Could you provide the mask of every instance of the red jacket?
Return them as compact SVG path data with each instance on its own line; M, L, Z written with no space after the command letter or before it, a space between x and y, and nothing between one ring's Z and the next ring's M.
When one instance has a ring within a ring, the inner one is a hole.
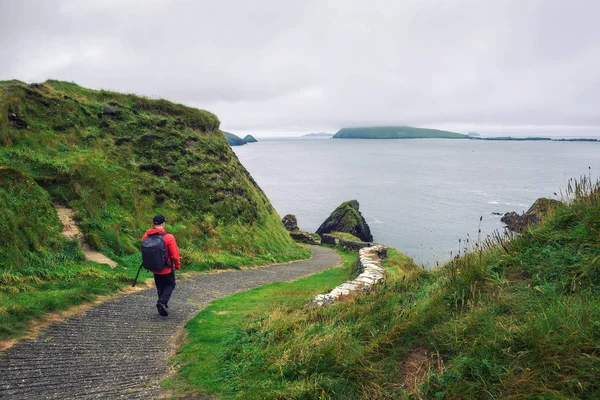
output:
M179 251L174 237L171 233L166 233L163 237L165 245L166 251L166 256L176 270L180 270L180 264ZM161 233L165 232L164 228L154 228L147 231L141 240L143 241L151 234ZM171 273L172 269L167 266L159 271L151 271L155 274L162 275Z

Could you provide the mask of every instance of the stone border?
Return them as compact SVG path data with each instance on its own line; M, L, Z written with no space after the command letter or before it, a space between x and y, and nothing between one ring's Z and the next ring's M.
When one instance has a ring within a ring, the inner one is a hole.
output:
M352 251L356 251L367 247L371 247L375 244L371 242L353 241L348 240L329 234L322 234L321 239L322 243L334 245L339 246Z
M359 274L355 280L348 281L337 287L327 294L318 294L312 301L307 304L308 308L323 306L327 306L332 304L344 296L367 292L371 291L374 286L385 282L385 272L381 265L381 259L387 257L387 248L381 244L369 247L360 249L356 270Z

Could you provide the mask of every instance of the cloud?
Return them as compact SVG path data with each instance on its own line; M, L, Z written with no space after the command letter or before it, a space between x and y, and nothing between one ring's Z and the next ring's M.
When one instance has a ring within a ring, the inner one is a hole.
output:
M49 78L74 81L82 85L161 97L214 111L226 129L257 132L336 130L345 126L403 124L426 126L500 127L537 126L600 126L597 106L600 102L600 27L594 19L600 12L600 4L592 0L488 0L436 1L430 0L394 1L314 0L283 2L273 0L243 1L120 1L0 0L0 78L39 82Z

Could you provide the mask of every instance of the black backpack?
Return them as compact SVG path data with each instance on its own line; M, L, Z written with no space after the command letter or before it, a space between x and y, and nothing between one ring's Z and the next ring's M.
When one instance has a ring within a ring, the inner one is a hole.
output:
M142 243L142 266L150 271L159 271L166 267L164 266L172 267L171 263L167 260L166 253L166 249L163 236L167 233L166 232L149 235Z

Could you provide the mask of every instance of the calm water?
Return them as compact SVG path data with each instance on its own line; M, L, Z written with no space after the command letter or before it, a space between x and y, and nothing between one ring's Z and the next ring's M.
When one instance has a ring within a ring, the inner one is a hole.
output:
M507 142L435 139L423 140L298 140L265 141L233 148L240 160L265 192L280 215L295 214L301 229L314 232L336 207L344 201L356 199L376 241L396 248L412 257L416 262L428 265L451 258L450 252L458 250L458 240L470 236L476 240L480 216L483 216L482 233L486 235L503 227L499 216L491 214L511 211L524 212L538 197L552 197L567 185L569 178L588 174L588 166L595 180L600 170L600 143L554 142Z

